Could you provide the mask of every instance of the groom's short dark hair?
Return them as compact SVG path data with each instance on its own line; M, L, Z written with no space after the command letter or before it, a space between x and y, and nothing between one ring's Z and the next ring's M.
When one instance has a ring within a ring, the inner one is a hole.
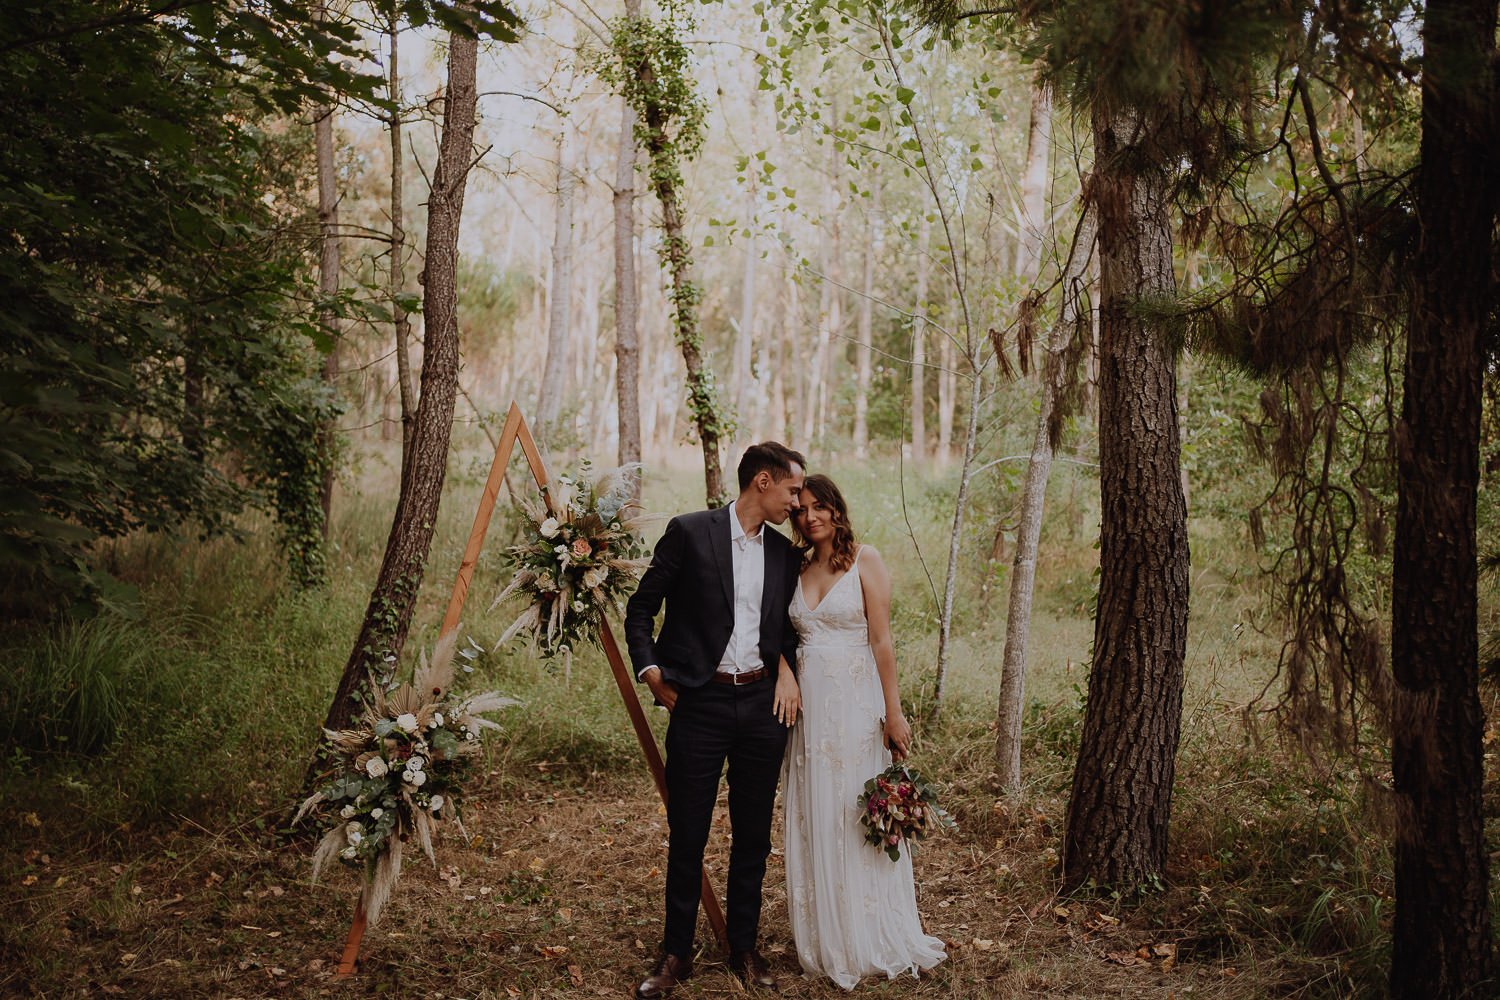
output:
M745 490L761 471L769 471L773 480L779 481L792 474L792 465L795 464L805 471L807 464L803 455L776 441L765 441L748 447L738 465L738 478L741 491Z

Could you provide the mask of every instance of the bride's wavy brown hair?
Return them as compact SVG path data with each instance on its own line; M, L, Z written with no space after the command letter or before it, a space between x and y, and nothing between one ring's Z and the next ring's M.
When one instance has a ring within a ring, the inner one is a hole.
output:
M840 491L831 478L819 473L805 477L803 488L830 511L834 533L829 567L836 572L845 571L852 566L857 548L855 537L850 523L847 505ZM794 517L792 525L795 540L805 556L813 551L813 546L805 537L798 526L798 519Z

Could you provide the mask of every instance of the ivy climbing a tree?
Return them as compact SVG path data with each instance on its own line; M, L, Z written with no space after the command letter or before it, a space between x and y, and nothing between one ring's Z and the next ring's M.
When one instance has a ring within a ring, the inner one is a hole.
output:
M619 91L637 115L636 137L647 153L649 183L661 204L663 237L660 254L671 280L667 293L672 308L675 338L687 366L688 404L703 452L707 505L719 507L727 500L720 459L720 441L734 430L722 406L712 369L704 361L698 309L703 290L693 281L693 259L684 224L680 201L681 165L692 160L701 147L705 107L692 82L687 51L680 32L692 26L690 15L678 3L667 3L662 21L629 15L613 22L611 59L601 60L600 75Z

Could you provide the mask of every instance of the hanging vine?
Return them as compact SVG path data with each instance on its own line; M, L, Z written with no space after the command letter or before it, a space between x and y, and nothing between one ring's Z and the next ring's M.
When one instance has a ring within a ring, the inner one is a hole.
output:
M685 10L670 2L661 21L630 15L612 22L610 58L600 60L599 75L619 91L637 115L636 137L648 155L647 178L662 207L663 236L658 254L671 279L667 292L673 315L675 339L683 356L687 372L688 405L703 451L708 506L722 506L726 498L719 451L721 441L733 433L734 425L722 403L714 373L705 362L698 312L703 290L693 279L693 253L685 232L679 195L683 182L681 165L692 160L701 148L706 107L692 83L688 51L680 36L693 23Z

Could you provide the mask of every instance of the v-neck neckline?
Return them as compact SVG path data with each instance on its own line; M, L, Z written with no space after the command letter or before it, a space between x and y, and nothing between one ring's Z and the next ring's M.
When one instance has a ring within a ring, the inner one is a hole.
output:
M816 606L810 605L807 600L806 589L803 581L799 576L799 594L806 609L811 613L816 613L826 602L833 592L856 568L859 552L856 551L855 558L847 570L841 573L820 598Z

